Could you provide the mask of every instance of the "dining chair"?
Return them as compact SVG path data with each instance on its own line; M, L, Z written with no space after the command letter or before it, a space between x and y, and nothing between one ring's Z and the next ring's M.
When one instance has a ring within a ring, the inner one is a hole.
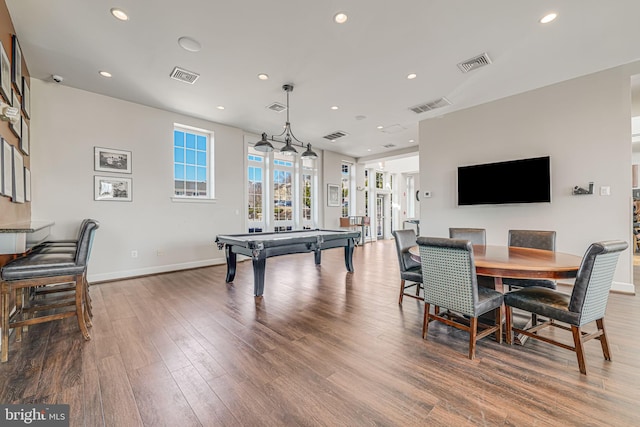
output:
M508 235L508 246L513 247L517 247L548 250L555 251L556 231L526 230L509 230ZM526 279L504 278L502 284L510 290L514 287L521 288L533 286L539 286L551 289L556 289L556 284L554 280L540 279Z
M460 239L467 240L471 241L472 245L486 245L486 230L482 228L449 228L449 237L455 239Z
M404 295L417 299L424 299L419 295L422 288L422 282L423 278L420 263L412 258L409 249L417 244L415 231L412 229L394 230L392 233L395 239L400 272L400 291L398 304L402 304ZM415 286L415 293L410 293L406 291Z
M74 253L46 253L32 252L8 262L0 271L0 286L1 300L0 329L1 345L0 362L8 361L10 329L14 329L16 342L21 341L22 327L76 316L80 331L86 341L91 338L86 325L90 325L90 314L87 310L88 292L88 284L86 278L86 271L95 232L100 227L96 220L88 220L86 229ZM63 297L35 299L26 291L36 288L40 290L52 290L57 287L63 287L67 293ZM10 305L10 301L15 301L15 311Z
M472 245L469 240L424 237L418 237L417 241L421 258L425 303L423 325L423 339L427 338L429 320L436 320L465 331L469 332L469 359L475 359L476 341L494 332L497 343L502 343L502 328L501 307L503 300L503 294L495 290L478 286ZM479 316L494 311L494 322L491 326L478 321ZM434 314L430 313L430 305L434 305ZM439 312L444 308L446 312Z
M506 342L512 344L512 331L575 352L577 357L580 372L586 375L586 368L583 343L595 338L600 341L605 360L612 360L604 325L604 317L610 289L620 252L627 248L628 244L623 241L606 241L591 244L584 256L577 274L571 295L550 289L541 287L524 288L504 294L504 301L506 308ZM513 325L513 307L548 318L544 323L521 329ZM557 341L553 335L539 335L539 331L547 327L554 327L572 331L574 346ZM583 332L582 327L595 321L598 331L591 333Z

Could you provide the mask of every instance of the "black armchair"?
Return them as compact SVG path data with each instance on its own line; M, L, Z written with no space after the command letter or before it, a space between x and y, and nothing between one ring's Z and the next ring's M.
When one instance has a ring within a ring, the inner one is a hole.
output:
M430 320L436 320L469 332L469 358L474 360L476 341L494 332L496 341L502 342L502 330L501 307L503 300L502 293L489 288L478 287L473 252L473 247L470 241L453 239L420 237L416 240L420 250L423 278L425 301L423 328L423 338L426 339L428 332L428 324ZM495 317L493 325L486 325L478 322L478 317L493 310ZM435 306L434 314L429 313L431 304ZM445 313L440 313L440 308L448 309Z
M612 280L620 252L627 248L628 244L623 241L607 241L592 244L584 256L576 278L572 293L568 295L551 289L540 287L532 287L524 288L505 294L504 301L506 308L506 340L510 345L512 341L512 331L576 352L580 373L586 374L583 343L596 337L600 342L605 360L612 360L604 327L604 317ZM513 326L512 315L512 308L520 309L550 319L543 323L524 329ZM540 330L551 326L572 331L574 347L557 341L550 336L538 335ZM597 325L597 331L589 334L581 330L583 326L594 321Z
M417 244L415 231L411 229L405 230L395 230L392 234L394 235L399 265L401 280L400 285L399 304L403 303L403 296L407 296L418 299L424 299L419 295L422 288L422 282L423 278L420 263L412 258L408 250ZM410 287L415 287L415 294L406 292ZM407 281L411 283L407 285Z
M548 250L555 251L556 247L555 243L556 237L556 231L524 230L509 230L508 239L508 246ZM511 290L514 287L521 288L533 286L539 286L551 289L556 289L556 285L555 281L542 279L520 279L504 278L502 284Z

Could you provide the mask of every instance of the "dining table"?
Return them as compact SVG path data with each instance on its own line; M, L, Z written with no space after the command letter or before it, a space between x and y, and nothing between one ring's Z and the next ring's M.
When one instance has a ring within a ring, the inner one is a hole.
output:
M539 249L494 245L472 245L477 276L487 276L493 278L493 285L496 290L504 293L503 279L508 278L549 279L554 280L575 278L583 257L566 253ZM410 247L409 252L413 259L420 262L419 246ZM516 342L523 345L525 337L516 337Z

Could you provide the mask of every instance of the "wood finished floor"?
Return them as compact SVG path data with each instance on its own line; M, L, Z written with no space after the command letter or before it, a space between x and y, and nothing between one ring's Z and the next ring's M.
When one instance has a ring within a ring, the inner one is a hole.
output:
M574 353L531 340L523 347L496 343L490 336L479 342L475 361L467 359L467 334L438 323L430 324L428 340L421 340L422 303L406 298L402 308L397 303L399 281L394 241L384 241L356 248L354 256L355 274L345 272L342 249L324 251L321 267L315 268L312 253L268 258L264 299L257 304L253 297L251 262L239 263L235 284L225 284L225 265L102 284L91 286L94 310L92 341L84 343L74 318L32 327L22 342L10 345L10 362L0 365L0 403L70 403L72 426L355 426L366 425L389 426L428 425L467 426L640 426L640 297L611 294L606 321L614 362L605 362L597 341L586 344L587 376L580 375Z

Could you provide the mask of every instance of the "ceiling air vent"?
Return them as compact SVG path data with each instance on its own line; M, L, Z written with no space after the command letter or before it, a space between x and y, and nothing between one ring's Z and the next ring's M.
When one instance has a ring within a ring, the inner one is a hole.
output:
M176 66L173 70L170 75L171 78L185 83L194 84L197 79L198 79L200 75L194 72L186 70Z
M331 142L335 142L338 139L344 137L348 135L349 134L343 131L336 131L332 133L324 136L322 137L331 141Z
M272 104L266 106L265 108L269 109L276 112L281 112L286 110L287 108L286 106L282 104L277 102L273 102Z
M422 104L411 107L408 108L417 114L429 111L451 105L450 101L444 97Z
M382 146L385 148L392 148L396 146L395 144L391 143L387 144Z
M475 57L465 61L457 64L458 68L464 73L466 73L472 70L491 64L491 60L486 52L482 54Z

